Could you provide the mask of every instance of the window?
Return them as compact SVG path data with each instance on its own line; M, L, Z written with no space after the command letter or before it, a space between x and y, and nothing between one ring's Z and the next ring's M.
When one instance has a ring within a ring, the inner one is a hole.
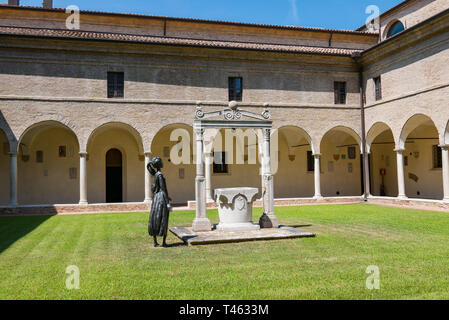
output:
M122 72L108 72L108 80L107 78L108 86L108 98L123 98L124 96L124 73Z
M313 172L314 170L314 155L313 157L312 151L307 151L307 171L309 172Z
M226 152L214 152L213 171L214 174L217 174L228 173L228 166L226 163Z
M334 94L335 104L346 104L346 82L334 82Z
M43 151L36 151L36 162L39 163L43 163Z
M405 30L405 28L403 24L399 21L397 21L392 25L388 31L387 36L387 38L389 38Z
M375 91L375 100L377 101L382 99L382 92L381 81L381 77L379 76L375 78L374 77Z
M433 148L433 167L434 169L438 169L442 168L442 149L438 145L434 145Z
M60 158L65 158L67 153L66 148L66 146L59 146L59 148L58 153Z
M230 77L229 80L229 101L242 101L243 86L241 77Z

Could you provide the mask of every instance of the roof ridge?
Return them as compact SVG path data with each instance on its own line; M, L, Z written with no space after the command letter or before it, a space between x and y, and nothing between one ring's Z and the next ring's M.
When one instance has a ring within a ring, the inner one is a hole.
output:
M30 37L59 38L64 39L108 41L116 41L136 43L146 43L150 44L190 46L216 48L252 50L279 52L303 53L327 55L350 56L355 53L364 51L361 49L344 48L326 47L310 47L302 45L277 44L244 42L239 42L216 40L164 37L148 35L119 34L90 31L36 28L6 26L0 26L0 35L12 35Z
M129 33L107 32L103 31L79 30L75 30L52 28L26 27L20 26L16 26L0 25L0 28L7 28L39 30L60 31L68 33L87 33L107 35L127 36L134 37L143 37L152 38L167 39L190 40L194 41L215 42L235 43L244 44L255 44L273 46L298 47L311 48L334 49L348 50L359 51L363 51L364 49L351 48L337 47L333 47L314 45L297 44L279 43L262 42L248 41L243 41L220 39L213 39L191 38L175 36L161 36L157 35L137 34Z
M281 25L265 24L246 22L238 22L230 21L214 20L195 18L172 17L166 16L161 16L145 14L129 13L107 12L87 10L80 10L80 13L91 14L118 15L117 16L146 18L155 19L163 19L179 21L196 22L219 24L234 25L258 27L265 28L282 29L303 31L322 32L343 33L348 34L367 35L372 36L379 34L376 32L341 29L332 29L316 27L295 26ZM0 4L0 8L25 9L29 9L43 11L56 11L58 12L67 10L64 8L47 8L32 6L13 6L6 4Z

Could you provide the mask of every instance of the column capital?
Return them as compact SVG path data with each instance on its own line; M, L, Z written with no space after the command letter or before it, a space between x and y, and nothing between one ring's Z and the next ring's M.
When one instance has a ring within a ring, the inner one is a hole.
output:
M149 157L151 157L152 153L150 152L144 152L144 156Z
M266 141L270 140L271 136L271 129L267 128L263 128L265 129L262 129L263 134L265 141Z
M438 146L440 147L444 150L449 150L449 145L445 144L440 145Z
M89 154L86 152L79 152L79 154L81 157L85 157Z
M8 152L8 154L12 157L17 157L18 153L17 155L17 152Z
M312 155L315 157L320 157L323 155L320 153L316 153Z
M403 153L405 150L405 148L400 148L398 149L394 149L393 151L397 153Z
M197 135L203 135L205 131L205 129L204 128L199 126L200 127L194 127L194 130Z

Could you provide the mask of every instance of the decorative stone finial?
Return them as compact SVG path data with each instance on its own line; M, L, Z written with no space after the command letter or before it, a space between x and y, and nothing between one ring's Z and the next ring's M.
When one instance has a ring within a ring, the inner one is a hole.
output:
M235 111L237 109L237 105L238 106L236 101L232 101L230 102L229 103L229 107L230 109Z

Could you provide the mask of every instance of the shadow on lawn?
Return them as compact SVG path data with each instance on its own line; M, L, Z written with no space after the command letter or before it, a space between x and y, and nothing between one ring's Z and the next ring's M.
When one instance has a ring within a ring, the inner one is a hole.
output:
M23 216L21 217L0 217L1 232L0 233L0 253L1 253L10 247L12 244L28 234L38 227L47 220L53 216Z
M307 225L289 225L289 227L296 228L302 228L311 227L314 225L309 224Z

